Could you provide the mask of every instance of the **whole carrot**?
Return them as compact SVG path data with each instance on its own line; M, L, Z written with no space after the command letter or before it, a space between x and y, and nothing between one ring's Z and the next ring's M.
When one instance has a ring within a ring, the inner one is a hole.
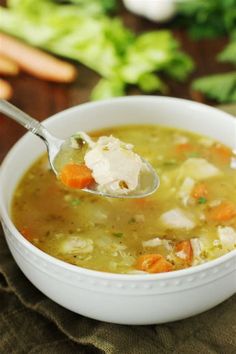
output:
M76 77L76 70L74 66L56 58L38 49L29 46L14 38L4 34L0 32L0 54L5 56L11 59L16 62L19 66L21 68L32 75L44 80L59 82L65 82L65 83L74 81Z
M4 56L0 55L0 74L3 75L11 75L9 76L17 75L19 72L19 67L15 62L8 58Z
M13 91L11 86L7 81L0 79L0 99L4 99L8 100L12 97Z

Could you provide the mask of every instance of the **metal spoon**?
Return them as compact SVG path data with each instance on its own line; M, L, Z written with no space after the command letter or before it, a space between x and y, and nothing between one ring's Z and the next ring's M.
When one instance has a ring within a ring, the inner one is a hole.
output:
M59 173L56 168L55 163L55 159L60 152L64 144L68 145L68 140L62 140L57 138L50 134L48 130L41 124L36 120L16 107L5 100L1 99L0 102L0 112L11 118L31 132L43 140L46 145L50 164L55 174L58 175ZM142 198L152 194L156 191L160 184L159 178L157 174L153 168L146 160L142 159L146 166L148 170L148 184L143 186L138 190L125 195L121 195L106 193L96 190L96 188L84 188L83 191L103 196L117 198Z

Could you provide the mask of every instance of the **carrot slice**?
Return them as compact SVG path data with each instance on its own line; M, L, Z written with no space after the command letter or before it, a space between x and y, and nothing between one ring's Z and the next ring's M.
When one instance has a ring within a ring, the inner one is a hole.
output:
M193 146L191 144L187 143L185 143L181 144L176 145L176 147L175 147L177 152L183 152L188 151L193 149Z
M28 227L24 227L20 229L19 228L19 232L29 241L32 241L33 237L33 236Z
M177 153L185 153L193 150L193 146L189 143L184 143L176 145L176 147L175 148Z
M142 209L143 208L149 208L155 205L155 200L153 199L151 199L147 197L143 198L137 198L131 199L131 203L135 206Z
M191 244L189 240L183 240L185 241L181 241L176 244L175 249L176 252L180 252L184 254L182 255L186 257L184 258L178 257L182 260L188 264L191 264L193 259L193 252Z
M195 157L199 157L200 155L200 153L199 148L189 143L185 143L181 144L177 144L175 147L175 153L176 153L178 158Z
M224 201L226 202L223 202L219 205L211 209L208 213L208 218L213 221L215 221L222 222L231 220L232 218L236 216L236 205L229 201Z
M137 205L140 206L144 206L148 204L148 199L144 198L136 198L132 201Z
M211 149L211 151L212 155L220 160L225 163L228 163L230 160L232 154L230 149L229 148L225 146L220 144L215 144Z
M78 164L72 163L64 166L61 172L59 177L62 183L69 187L74 188L82 189L90 185L94 180L92 174L92 172L86 165L82 164Z
M172 270L173 269L173 265L165 259L162 255L158 254L147 254L139 257L136 262L136 269L144 271L151 273L157 273L168 272Z
M198 183L193 189L191 195L193 198L198 199L204 197L205 199L208 195L208 191L207 187L205 183Z

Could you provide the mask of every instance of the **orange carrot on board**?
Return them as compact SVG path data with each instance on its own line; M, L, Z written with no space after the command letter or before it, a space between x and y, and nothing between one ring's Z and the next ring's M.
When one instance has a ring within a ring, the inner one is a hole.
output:
M74 188L82 189L89 186L90 184L94 182L94 181L91 170L84 164L78 164L72 163L64 166L60 174L60 179L62 183L69 187Z
M191 264L193 259L193 252L191 244L189 240L183 240L185 241L181 241L176 244L175 249L176 252L181 252L185 258L179 257L182 260L188 264Z
M0 55L0 74L2 75L6 75L13 76L18 74L19 72L19 67L15 62L8 58L4 56Z
M212 146L210 151L213 156L214 158L214 156L220 160L225 163L228 163L230 160L232 154L231 149L221 144L217 144L213 146Z
M231 220L232 218L236 216L236 205L233 203L229 201L224 201L219 205L212 208L210 210L208 213L208 218L213 221L223 222Z
M165 259L166 258L159 254L148 254L138 257L138 258L136 262L136 269L148 272L149 273L157 273L168 272L172 270L173 269L173 265Z
M197 184L196 184L192 191L191 196L196 199L203 198L207 198L208 196L208 191L207 187L205 183L199 183Z
M16 62L19 66L21 68L32 75L45 80L59 82L65 82L65 83L74 81L77 75L75 67L72 65L56 58L38 49L31 47L12 37L6 35L0 32L0 54L5 56Z
M0 99L3 99L8 100L12 97L13 93L13 90L11 86L7 81L0 79Z

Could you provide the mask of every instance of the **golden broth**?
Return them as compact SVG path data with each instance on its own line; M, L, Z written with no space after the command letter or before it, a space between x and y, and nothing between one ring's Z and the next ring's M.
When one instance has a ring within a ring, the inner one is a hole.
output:
M150 271L137 265L137 259L143 254L160 254L171 264L173 270L184 268L204 262L222 255L235 248L235 243L224 243L219 236L219 232L230 230L231 240L236 230L236 171L230 168L230 150L211 139L188 132L172 128L148 126L132 126L116 127L93 133L91 136L112 135L125 142L134 144L136 152L148 160L157 171L161 179L161 185L157 192L148 198L127 200L97 197L84 192L65 188L55 177L54 173L49 168L47 157L43 156L27 171L16 189L12 203L12 218L19 231L33 244L48 254L72 264L95 270L119 273L133 273L137 271ZM186 161L204 160L215 167L220 172L217 176L202 178L200 182L191 177ZM192 227L174 227L163 222L162 215L171 210L179 210L195 225ZM177 246L179 241L195 239L200 247L198 254L194 246L194 242L190 242L192 259L188 261L181 247ZM194 195L194 187L204 185L203 195ZM231 210L221 210L225 203L230 203ZM146 245L145 241L156 240ZM193 183L192 189L187 185Z

